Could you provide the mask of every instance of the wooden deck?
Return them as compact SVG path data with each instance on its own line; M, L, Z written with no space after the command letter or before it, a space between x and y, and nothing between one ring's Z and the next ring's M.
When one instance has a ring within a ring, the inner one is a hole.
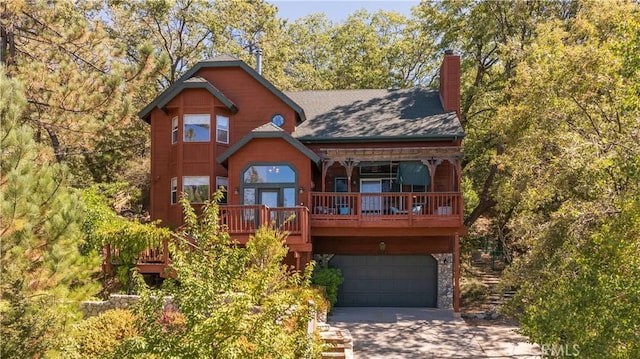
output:
M462 221L462 195L458 192L430 193L325 193L311 193L311 209L302 206L270 208L264 205L220 205L220 223L235 241L244 245L262 224L271 224L288 233L286 244L292 252L312 252L311 236L381 236L397 234L399 229L406 236L425 235L425 229L432 235L453 235L454 232L462 235L466 233ZM166 241L161 247L148 249L141 253L139 260L138 267L142 273L153 273L165 276L170 263L169 247ZM118 253L117 249L106 247L104 254L104 266L107 271L117 260Z
M440 193L311 193L311 231L313 235L339 235L341 230L349 232L353 228L380 228L401 229L424 228L436 229L457 228L462 227L463 213L461 192L444 192Z

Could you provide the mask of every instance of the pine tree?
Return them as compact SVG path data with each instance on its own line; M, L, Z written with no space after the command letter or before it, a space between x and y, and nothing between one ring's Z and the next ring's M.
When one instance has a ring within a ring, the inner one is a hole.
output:
M0 212L0 266L2 275L0 297L0 326L2 335L1 346L3 358L21 358L39 356L60 343L61 326L73 313L70 304L98 290L94 285L90 285L90 275L99 269L96 252L81 257L78 248L83 238L78 226L82 209L77 195L66 187L67 173L65 167L59 164L50 164L44 159L43 148L35 143L31 129L18 123L24 114L25 101L18 81L6 79L4 68L0 68L0 133L2 156L0 163Z

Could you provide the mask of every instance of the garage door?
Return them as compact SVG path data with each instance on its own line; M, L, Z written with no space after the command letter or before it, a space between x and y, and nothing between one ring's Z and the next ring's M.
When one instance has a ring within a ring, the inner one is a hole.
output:
M437 262L431 255L336 255L330 260L330 265L341 269L344 279L344 283L339 289L337 306L389 307L436 307L437 289Z

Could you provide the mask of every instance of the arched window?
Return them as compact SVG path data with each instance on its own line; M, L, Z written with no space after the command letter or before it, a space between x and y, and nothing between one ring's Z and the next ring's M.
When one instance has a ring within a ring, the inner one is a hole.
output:
M243 204L249 205L254 204L264 204L270 207L292 207L296 205L297 172L291 165L284 163L262 163L249 165L242 173L243 183Z

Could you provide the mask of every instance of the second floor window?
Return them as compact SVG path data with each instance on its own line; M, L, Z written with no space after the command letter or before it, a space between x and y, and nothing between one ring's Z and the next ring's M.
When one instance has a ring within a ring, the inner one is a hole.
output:
M174 144L178 142L178 117L174 117L173 119L172 117L172 128L171 143Z
M224 143L226 144L229 143L229 118L225 116L216 116L216 138L217 142Z
M210 114L185 114L183 118L184 122L183 134L183 138L184 142L206 142L210 141Z

